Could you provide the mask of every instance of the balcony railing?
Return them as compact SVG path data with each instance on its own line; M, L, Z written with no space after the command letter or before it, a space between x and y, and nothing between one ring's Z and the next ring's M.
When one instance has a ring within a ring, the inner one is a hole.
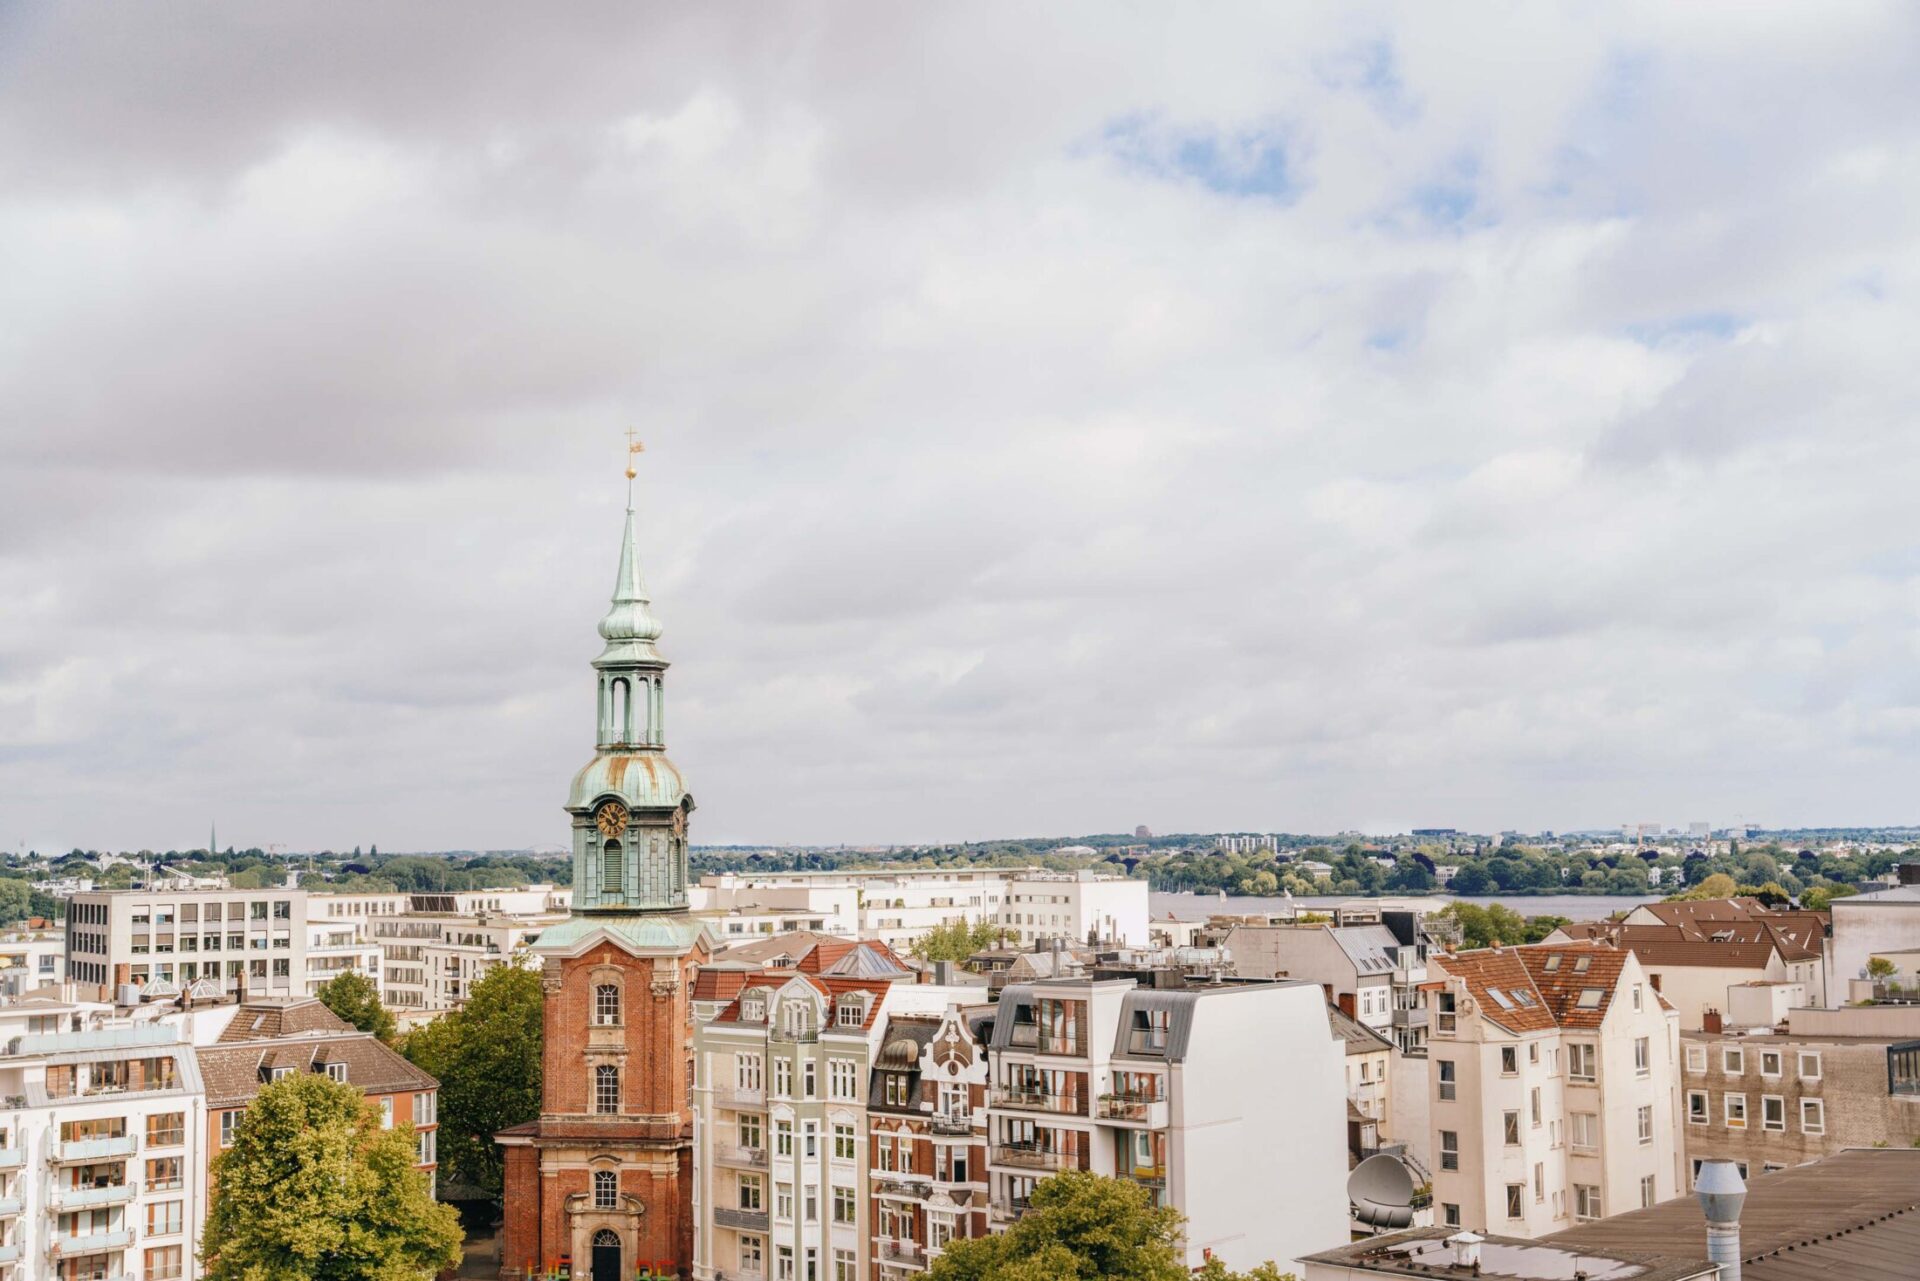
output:
M50 1239L49 1252L56 1258L65 1259L128 1248L131 1240L130 1230L122 1229L74 1236L57 1236Z
M873 1182L875 1192L879 1195L924 1200L931 1195L931 1186L923 1182L916 1182L898 1178L876 1177Z
M1077 1167L1077 1159L1074 1153L1023 1143L998 1145L992 1149L994 1163L1022 1168L1050 1170L1056 1171Z
M1099 1097L1099 1117L1104 1120L1141 1124L1153 1128L1164 1128L1168 1123L1169 1104L1166 1099L1139 1095L1107 1094Z
M56 1164L84 1163L134 1156L138 1142L133 1134L95 1139L58 1142L52 1145L50 1160Z
M55 1187L50 1194L50 1208L57 1212L124 1204L132 1200L138 1189L132 1182L122 1184L82 1187Z
M761 1232L767 1231L769 1226L769 1214L764 1210L752 1210L723 1207L717 1207L714 1211L714 1220L717 1226L732 1229Z
M736 1110L745 1109L756 1110L765 1109L766 1099L764 1088L737 1087L716 1087L713 1095L720 1106Z
M767 1166L767 1151L763 1148L752 1148L733 1145L716 1144L715 1149L716 1164L740 1168L763 1169Z
M915 1267L926 1267L928 1257L926 1248L914 1240L882 1239L879 1244L878 1257L882 1263Z
M973 1116L968 1113L934 1113L929 1120L929 1125L932 1132L938 1135L963 1135L971 1133L973 1129Z
M813 1043L819 1040L820 1030L817 1026L796 1029L779 1027L768 1028L768 1039L773 1042L784 1043Z
M1155 1187L1164 1187L1167 1179L1166 1167L1164 1163L1154 1164L1134 1164L1128 1167L1128 1174L1134 1181Z
M1030 1199L1026 1197L1004 1197L991 1200L991 1208L997 1214L1006 1218L1017 1218L1030 1208Z
M998 1088L992 1091L991 1098L994 1107L1016 1110L1083 1116L1087 1114L1085 1096L1029 1091L1016 1088Z
M0 1171L19 1169L25 1165L26 1154L23 1149L13 1148L11 1149L0 1149Z

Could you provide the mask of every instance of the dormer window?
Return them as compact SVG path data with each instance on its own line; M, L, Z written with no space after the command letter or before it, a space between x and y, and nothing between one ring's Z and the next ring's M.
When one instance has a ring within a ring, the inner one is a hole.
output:
M270 1074L270 1080L277 1082L291 1075L293 1071L292 1067L278 1066L271 1069Z
M866 1002L859 998L848 998L840 1003L837 1009L836 1021L838 1026L856 1028L863 1026L865 1022Z
M766 1020L766 999L761 992L754 992L743 996L741 1002L741 1021L760 1023Z
M783 1028L790 1036L801 1037L810 1034L814 1026L814 1014L811 1004L801 1000L787 1002L783 1011Z
M347 1064L343 1062L329 1062L324 1065L326 1073L330 1080L343 1083L347 1081Z

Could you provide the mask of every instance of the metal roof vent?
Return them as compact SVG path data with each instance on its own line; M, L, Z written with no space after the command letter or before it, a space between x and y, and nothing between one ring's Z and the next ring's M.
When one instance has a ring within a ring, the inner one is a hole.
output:
M1722 1281L1741 1281L1741 1260L1739 1218L1746 1196L1746 1187L1733 1162L1725 1160L1704 1161L1695 1180L1696 1195L1707 1221L1707 1243L1709 1260L1719 1265Z

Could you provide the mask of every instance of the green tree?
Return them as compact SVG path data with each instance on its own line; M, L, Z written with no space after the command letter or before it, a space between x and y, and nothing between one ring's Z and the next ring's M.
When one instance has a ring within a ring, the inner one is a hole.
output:
M246 1112L230 1147L213 1162L213 1201L206 1224L204 1251L208 1281L423 1281L460 1260L463 1236L455 1210L432 1199L425 1176L415 1168L415 1142L409 1126L386 1129L356 1087L304 1072L264 1087Z
M441 1081L439 1159L450 1180L499 1198L503 1187L503 1161L492 1135L538 1116L540 1106L543 1042L543 1006L539 972L503 963L472 986L467 1003L408 1034L401 1049L411 1061Z
M1870 958L1865 968L1867 978L1883 981L1893 976L1897 971L1896 964L1884 956L1875 956Z
M1852 896L1858 893L1852 886L1839 884L1815 886L1809 889L1802 895L1801 906L1807 910L1818 911L1827 911L1833 899Z
M1000 928L986 920L970 923L963 918L955 918L935 926L913 942L910 949L914 956L925 961L962 961L975 953L992 946L1001 936Z
M349 970L320 986L316 994L319 1000L335 1014L361 1031L372 1033L384 1042L393 1043L397 1030L393 1016L380 1002L375 984L357 971Z
M0 924L13 924L22 921L30 914L33 897L32 885L25 879L0 878Z
M1722 899L1734 896L1738 890L1738 886L1731 876L1723 872L1716 872L1707 876L1692 889L1678 894L1668 896L1667 901Z
M928 1281L1186 1281L1195 1275L1209 1281L1284 1281L1272 1263L1260 1265L1250 1273L1236 1273L1215 1261L1196 1274L1184 1266L1180 1246L1184 1221L1177 1210L1154 1206L1146 1189L1132 1181L1072 1170L1043 1180L1033 1188L1029 1208L1005 1233L950 1242L931 1266Z
M1460 926L1462 947L1469 949L1490 947L1497 943L1516 944L1529 941L1527 922L1520 914L1499 903L1480 905L1456 901L1451 903L1437 915L1456 921Z

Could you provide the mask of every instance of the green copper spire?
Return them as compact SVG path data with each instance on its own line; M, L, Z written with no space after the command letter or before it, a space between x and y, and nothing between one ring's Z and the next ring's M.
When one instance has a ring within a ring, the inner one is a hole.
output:
M665 754L663 681L669 664L654 646L661 633L640 569L636 516L630 491L612 603L597 628L606 645L593 663L597 681L598 732L595 758L574 777L566 808L573 818L574 910L585 912L684 912L687 902L687 816L694 807L681 775Z

